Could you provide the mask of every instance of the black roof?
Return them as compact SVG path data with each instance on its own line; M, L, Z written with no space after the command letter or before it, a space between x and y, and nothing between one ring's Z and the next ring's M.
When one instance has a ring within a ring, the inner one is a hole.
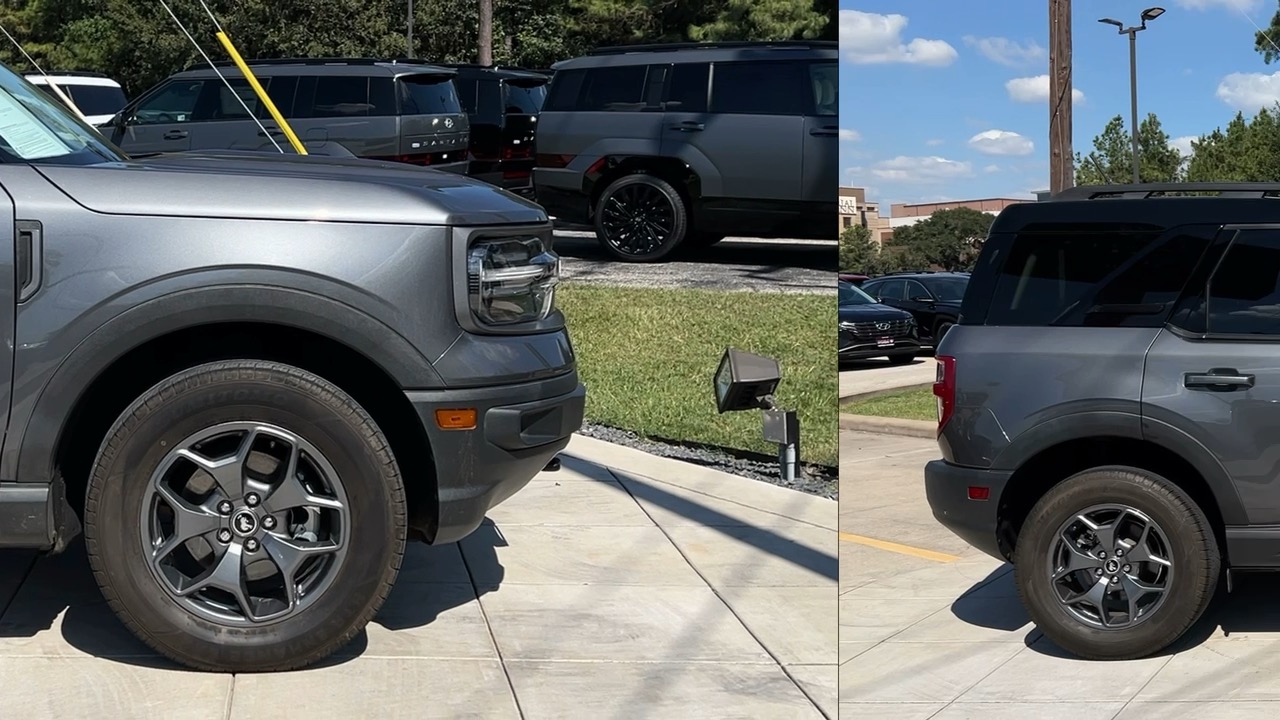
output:
M251 68L264 67L276 67L290 69L298 69L310 67L326 67L334 69L343 68L346 74L366 74L370 72L377 72L389 75L399 75L408 68L450 74L455 73L453 69L420 60L402 59L352 58L331 57L327 58L280 58L248 59L244 60ZM213 72L208 63L196 63L187 68L184 73ZM220 69L237 67L233 60L213 61L214 66Z
M553 65L553 70L564 70L582 67L620 66L656 62L693 62L770 61L776 58L778 53L787 53L793 56L834 60L838 59L838 43L831 41L758 41L754 42L725 42L642 44L599 48L582 57L562 61Z
M1212 225L1273 223L1280 222L1280 183L1250 183L1213 182L1209 183L1156 183L1075 187L1057 194L1045 201L1012 205L1000 212L991 228L991 233L1051 231L1105 225L1114 231L1155 232L1181 225L1206 224Z

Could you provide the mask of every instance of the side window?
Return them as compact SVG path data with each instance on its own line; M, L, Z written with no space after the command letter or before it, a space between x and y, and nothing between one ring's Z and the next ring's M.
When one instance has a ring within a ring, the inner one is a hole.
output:
M477 114L477 86L479 82L476 78L464 78L459 76L455 78L454 82L459 99L462 106L465 111L470 114Z
M877 297L887 300L903 300L905 297L905 282L900 280L889 280L884 282L879 291Z
M192 121L197 102L206 82L202 80L179 80L170 83L137 106L134 112L133 124L142 125L182 123Z
M581 95L575 109L582 112L601 111L639 111L645 109L648 71L648 66L640 65L631 66L605 67L590 69L583 81Z
M367 116L371 107L369 101L369 77L335 76L311 77L310 97L307 105L298 104L297 115L301 118L313 118ZM303 88L300 84L299 101L303 100L302 93Z
M1162 327L1209 242L1207 238L1181 232L1162 235L1150 233L1093 231L1077 228L1070 231L1049 233L1025 233L1016 237L996 281L986 320L988 325L1034 326L1103 326Z
M368 106L367 115L372 117L393 116L398 115L395 80L389 77L370 77L368 81ZM455 111L460 111L457 105L456 91L449 93L453 97Z
M815 115L820 116L838 116L838 67L837 63L814 63L809 66L809 75L813 91L813 100Z
M1216 335L1280 335L1280 232L1272 230L1246 230L1239 233L1225 253L1209 284L1207 308L1207 331Z
M805 63L728 62L714 64L712 72L711 113L774 115L802 115L806 113L808 104L806 96L812 83L806 75Z
M586 70L569 70L557 72L553 77L547 100L543 107L543 111L571 111L575 109L586 75Z
M673 66L671 71L665 109L669 111L698 113L707 111L708 100L710 65L705 63L679 64Z
M919 282L914 280L906 281L905 295L904 299L915 300L919 298L923 298L927 301L932 299L932 294Z
M251 117L245 110L245 105L258 116L265 114L265 109L261 108L257 95L245 79L227 78L231 88L220 81L216 83L214 97L210 103L201 103L193 119L197 121L247 120Z
M272 77L266 85L267 94L281 114L287 118L292 116L294 100L298 85L298 77ZM270 114L264 106L257 115L261 118L270 118Z

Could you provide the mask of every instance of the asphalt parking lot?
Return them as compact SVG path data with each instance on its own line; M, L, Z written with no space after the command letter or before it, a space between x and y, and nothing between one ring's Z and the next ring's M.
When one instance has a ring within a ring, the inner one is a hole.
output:
M840 717L867 720L1049 718L1093 719L1268 718L1280 717L1280 630L1280 576L1238 576L1234 594L1220 593L1204 619L1167 653L1147 659L1119 662L1086 662L1067 656L1032 627L1017 597L1010 567L971 549L935 522L924 498L922 464L939 455L934 441L844 432L841 445L840 570Z
M562 276L567 281L650 287L669 287L772 292L836 293L838 258L838 241L772 240L745 238L728 238L709 248L677 252L670 261L658 263L625 263L614 260L601 249L592 232L561 229L556 231L555 249L563 257Z
M319 667L292 673L227 675L186 671L156 656L127 633L103 602L91 578L80 543L60 557L36 559L29 553L0 552L0 714L28 719L93 717L210 719L271 717L328 718L836 718L836 502L575 436L559 473L547 473L491 513L485 526L458 546L411 545L396 586L377 619L347 648Z

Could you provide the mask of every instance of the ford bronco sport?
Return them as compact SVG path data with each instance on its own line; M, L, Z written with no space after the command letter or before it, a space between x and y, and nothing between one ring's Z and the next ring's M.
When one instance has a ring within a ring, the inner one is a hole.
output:
M1232 570L1280 570L1280 239L1280 184L1217 184L1082 187L1058 195L1051 201L1008 207L995 221L970 280L958 322L938 349L939 441L944 459L926 466L926 490L935 517L976 547L1014 564L1018 590L1033 620L1051 641L1080 656L1097 659L1135 658L1155 653L1173 643L1201 616L1225 573L1229 591Z
M536 205L464 177L373 161L229 152L132 160L9 70L0 71L0 226L13 233L0 263L0 301L12 305L1 317L0 391L7 428L0 454L0 547L63 551L83 526L87 555L103 594L120 619L149 646L180 663L209 670L256 671L302 667L325 657L350 640L376 614L397 574L408 535L447 544L475 530L489 508L514 493L551 462L581 423L585 396L562 317L552 302L559 268L547 215Z

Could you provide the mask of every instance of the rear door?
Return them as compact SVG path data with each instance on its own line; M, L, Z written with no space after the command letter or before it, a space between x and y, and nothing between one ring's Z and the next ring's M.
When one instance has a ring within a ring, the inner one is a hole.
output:
M506 78L501 85L501 96L503 119L503 143L504 159L524 160L533 159L538 115L546 98L547 88L547 78L521 77Z
M812 90L812 104L805 117L803 173L803 198L806 202L815 203L834 204L839 174L838 169L839 159L838 144L839 126L838 65L835 61L810 63L807 67L809 86Z
M198 102L210 81L197 79L175 79L164 84L143 98L126 112L126 123L124 129L116 128L112 130L111 138L114 144L131 154L142 154L185 151L191 148L190 134Z
M191 150L233 149L238 150L275 150L270 140L252 117L270 117L246 79L227 77L227 82L211 81L196 108L195 120L190 130ZM283 134L274 128L272 122L266 125L280 144L285 145ZM261 83L269 87L271 77L258 78Z
M937 306L930 293L920 281L907 279L905 283L902 298L895 305L912 313L923 334L927 336L932 333L936 320L937 312Z
M466 160L470 142L469 121L458 96L453 73L416 73L397 77L395 81L399 97L400 119L399 153L404 156L430 155L429 164L456 163Z
M1214 456L1230 476L1251 524L1280 524L1280 227L1225 230L1203 265L1216 268L1206 282L1194 282L1197 291L1189 294L1153 343L1146 359L1142 396L1144 433L1185 441L1188 436ZM1219 262L1214 252L1224 252Z

